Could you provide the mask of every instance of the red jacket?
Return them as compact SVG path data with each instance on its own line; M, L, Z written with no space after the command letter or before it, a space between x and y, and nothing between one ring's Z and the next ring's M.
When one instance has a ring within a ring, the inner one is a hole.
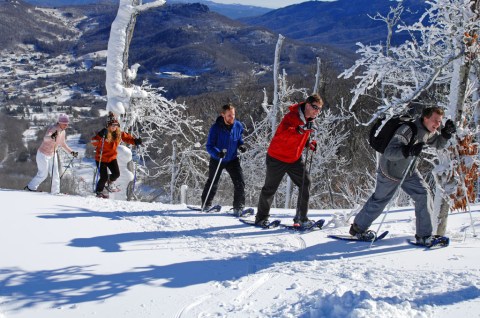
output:
M297 161L301 156L303 150L310 135L310 131L306 131L302 134L297 132L297 127L302 126L306 124L306 120L303 113L300 109L300 104L296 104L289 107L290 112L285 115L278 127L267 151L268 155L276 159L286 163L292 163Z
M121 141L128 143L134 145L134 137L127 133L121 131L121 140L114 140L110 142L105 139L105 140L102 152L102 137L98 135L92 138L92 143L96 148L96 153L95 160L100 162L100 154L102 154L101 158L101 162L109 163L117 158L117 148Z

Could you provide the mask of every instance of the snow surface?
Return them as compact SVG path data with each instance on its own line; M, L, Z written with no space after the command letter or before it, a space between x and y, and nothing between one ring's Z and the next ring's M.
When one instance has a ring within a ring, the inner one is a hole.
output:
M339 241L327 238L327 234L348 232L346 226L337 227L339 217L350 211L344 210L331 211L311 210L309 216L315 219L338 220L324 230L305 234L297 234L281 228L265 230L245 225L226 213L229 207L223 207L222 212L208 214L189 210L183 205L119 201L83 197L0 189L0 201L4 203L0 213L0 317L72 318L85 317L480 317L480 288L479 238L472 238L469 213L452 214L449 220L449 234L454 240L448 248L427 251L405 243L415 231L412 208L395 209L389 213L381 230L389 230L391 234L371 247L368 243ZM272 209L272 218L280 218L285 223L291 222L293 210ZM476 232L480 232L480 207L476 204L472 213Z

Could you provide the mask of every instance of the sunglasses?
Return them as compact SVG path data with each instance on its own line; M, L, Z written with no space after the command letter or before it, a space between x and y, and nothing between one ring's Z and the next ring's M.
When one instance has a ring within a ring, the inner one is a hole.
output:
M310 104L313 109L319 111L317 110L321 110L322 107L317 105L311 104Z
M114 127L118 127L121 125L117 124L110 124L110 126Z

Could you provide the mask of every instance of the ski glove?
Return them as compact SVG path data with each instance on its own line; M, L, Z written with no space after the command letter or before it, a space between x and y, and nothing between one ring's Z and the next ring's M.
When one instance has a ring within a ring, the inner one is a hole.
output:
M98 132L98 136L100 136L102 138L106 138L107 134L108 134L108 130L105 128L102 129L102 130Z
M451 138L454 133L456 133L456 127L454 123L451 119L448 119L445 123L444 127L441 130L441 134L444 138L449 139Z
M312 140L309 145L310 150L313 150L311 151L316 152L317 148L317 144L316 140Z
M219 152L217 156L220 158L224 158L226 154L227 150L225 149L224 149L220 151Z
M243 144L239 146L238 145L238 149L241 153L245 153L247 149L247 147Z
M78 152L72 151L71 154L74 158L77 158L78 156Z
M135 138L134 141L135 146L143 145L142 144L142 140L139 136L139 138Z
M52 132L51 139L57 140L56 139L58 135L58 131L55 131L53 134Z
M421 142L410 146L407 146L409 145L403 147L402 151L405 158L407 158L410 156L419 156L422 151L425 144L426 143Z

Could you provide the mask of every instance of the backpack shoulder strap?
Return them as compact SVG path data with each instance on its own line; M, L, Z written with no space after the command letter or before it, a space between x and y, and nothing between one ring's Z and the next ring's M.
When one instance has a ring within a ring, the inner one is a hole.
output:
M417 128L414 119L410 120L405 120L400 126L395 133L397 135L405 141L408 145L412 145L415 143L417 134Z

